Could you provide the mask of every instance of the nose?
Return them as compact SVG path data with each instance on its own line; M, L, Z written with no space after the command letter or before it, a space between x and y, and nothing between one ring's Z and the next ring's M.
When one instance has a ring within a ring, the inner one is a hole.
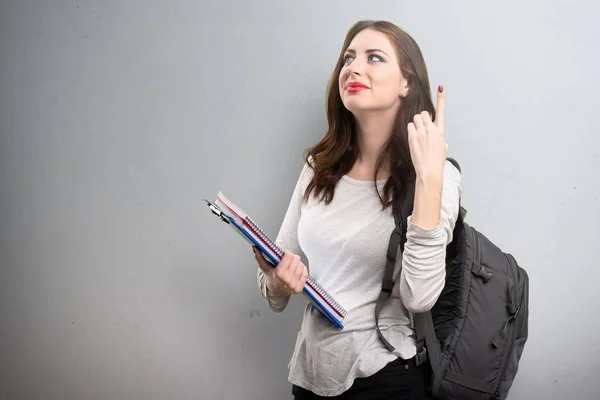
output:
M348 76L350 77L354 76L358 76L361 74L359 73L355 70L350 68L348 68L347 73Z
M360 75L363 73L364 67L363 63L358 59L360 58L355 58L350 64L347 68L347 71L350 76L355 75Z

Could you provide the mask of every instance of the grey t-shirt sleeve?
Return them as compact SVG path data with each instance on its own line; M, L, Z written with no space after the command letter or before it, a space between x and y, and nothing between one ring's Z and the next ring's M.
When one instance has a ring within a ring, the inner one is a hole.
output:
M424 312L430 310L437 300L444 286L446 271L445 267L446 247L452 240L452 235L459 211L459 200L462 193L460 172L450 162L446 162L444 170L440 223L434 228L426 230L412 223L412 215L407 218L407 239L403 255L400 282L400 291L403 303L410 312Z
M275 241L278 246L300 256L305 259L304 253L303 253L298 240L298 223L300 219L301 213L302 200L304 192L310 178L311 169L305 164L297 181L284 218ZM272 311L279 312L283 311L288 304L290 296L273 296L267 288L267 284L268 276L259 268L257 268L257 281L260 292L263 297Z

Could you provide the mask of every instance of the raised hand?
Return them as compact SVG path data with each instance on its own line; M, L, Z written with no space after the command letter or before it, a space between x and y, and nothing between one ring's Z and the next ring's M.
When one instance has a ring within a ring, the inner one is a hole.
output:
M437 95L436 116L433 122L430 115L426 110L413 117L413 122L408 124L408 139L411 157L416 173L418 179L433 180L438 181L443 179L443 170L447 154L447 143L445 139L444 127L445 109L445 94L442 86L439 85Z

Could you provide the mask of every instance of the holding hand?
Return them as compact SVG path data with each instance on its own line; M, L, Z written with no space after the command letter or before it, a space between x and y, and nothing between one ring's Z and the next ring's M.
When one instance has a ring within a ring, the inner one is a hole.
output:
M308 271L306 267L301 261L299 256L288 251L284 251L284 255L279 264L275 267L265 259L258 248L252 247L258 264L261 269L268 277L267 286L270 292L276 296L281 296L301 293L308 276Z
M439 86L437 94L437 102L435 122L431 120L430 114L425 110L419 114L415 115L412 122L408 124L408 139L412 161L417 175L417 179L430 180L437 182L443 180L443 169L446 161L447 147L444 131L445 103L445 94L442 86Z

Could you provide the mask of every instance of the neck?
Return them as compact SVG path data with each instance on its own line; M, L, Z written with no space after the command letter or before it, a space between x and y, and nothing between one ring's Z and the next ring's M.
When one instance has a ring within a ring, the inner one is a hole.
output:
M356 118L357 126L357 140L359 151L357 162L364 168L374 171L378 156L387 140L391 137L394 126L394 122L397 110L393 109L388 111L379 113L370 113ZM387 162L382 168L387 169Z

